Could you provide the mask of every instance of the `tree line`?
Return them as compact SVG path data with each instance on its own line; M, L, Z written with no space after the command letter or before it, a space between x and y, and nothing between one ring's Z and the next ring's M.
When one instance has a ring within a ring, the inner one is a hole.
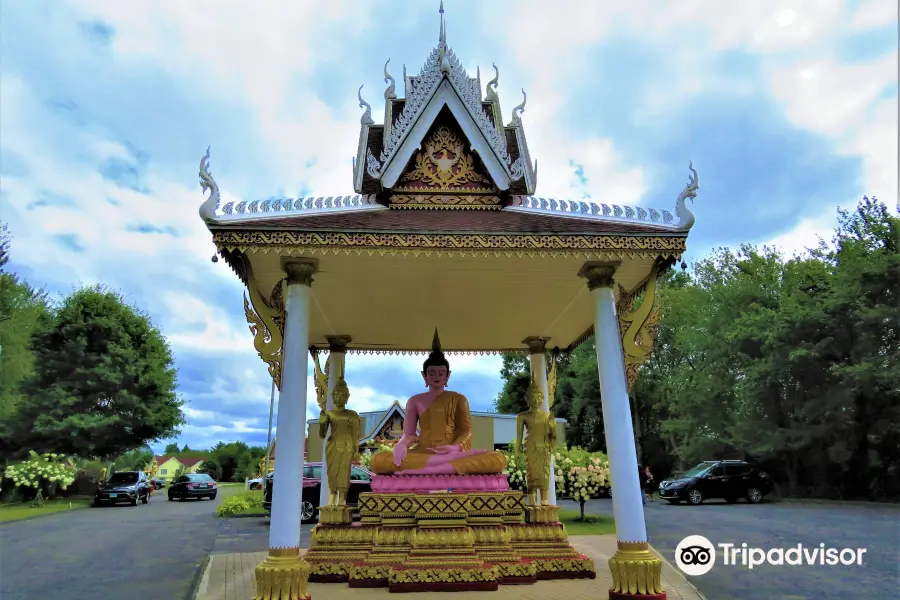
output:
M180 458L202 458L203 462L199 470L209 475L218 481L235 481L242 482L249 478L256 478L261 470L260 463L265 455L265 448L260 446L251 446L242 441L220 442L208 449L193 449L186 445L180 446L176 443L169 443L160 456ZM148 445L124 453L112 460L113 470L145 470L151 463L154 453ZM166 478L170 480L179 474L170 474ZM95 466L107 466L98 462Z
M746 459L762 465L777 481L779 493L789 496L853 499L900 500L900 220L878 199L863 198L854 211L839 211L833 238L789 259L772 248L746 246L719 249L694 264L690 270L666 272L659 288L662 313L654 354L640 370L630 397L639 462L650 465L659 479L706 459ZM593 451L606 451L594 344L590 340L560 360L554 414L568 420L567 443ZM529 381L527 358L519 355L505 355L501 375L504 385L494 405L500 413L524 411L524 393Z

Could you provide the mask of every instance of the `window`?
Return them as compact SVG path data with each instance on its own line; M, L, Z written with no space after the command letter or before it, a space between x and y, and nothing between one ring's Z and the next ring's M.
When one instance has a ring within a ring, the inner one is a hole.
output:
M351 472L351 480L362 481L369 481L370 479L369 474L361 469L353 468Z
M309 475L305 475L309 478L314 479L321 479L321 466L313 466L309 468Z
M723 467L722 466L718 466L709 471L708 476L715 477L719 477L724 475L725 471Z
M729 476L742 476L749 472L749 467L746 465L741 465L727 465L725 468L725 474Z
M163 468L164 469L160 469L160 474L165 475L167 474L167 469Z
M130 484L138 483L139 479L137 473L131 472L120 472L112 475L109 479L109 483Z

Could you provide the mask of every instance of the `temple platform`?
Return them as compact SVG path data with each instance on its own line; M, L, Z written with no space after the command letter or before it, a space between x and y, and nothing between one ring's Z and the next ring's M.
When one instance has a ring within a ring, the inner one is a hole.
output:
M607 562L617 549L615 535L598 536L574 536L569 539L570 544L580 553L591 559L598 566L596 579L563 580L559 581L539 581L533 585L521 586L506 585L493 592L464 592L435 594L436 600L454 599L477 600L482 597L493 600L601 600L608 597L607 590L613 585ZM201 577L194 598L198 600L251 600L255 593L255 566L265 559L267 553L263 551L251 553L213 554ZM312 600L386 600L397 595L391 595L388 589L352 588L324 583L309 583L309 590ZM662 583L669 600L705 600L672 565L663 558Z
M345 583L352 588L387 588L393 592L450 591L496 591L500 585L532 584L543 579L593 579L596 575L594 561L570 546L563 524L558 522L558 508L554 506L527 507L521 492L508 490L495 492L365 493L359 497L360 522L351 524L348 511L322 509L320 523L313 529L306 559L311 566L310 582Z

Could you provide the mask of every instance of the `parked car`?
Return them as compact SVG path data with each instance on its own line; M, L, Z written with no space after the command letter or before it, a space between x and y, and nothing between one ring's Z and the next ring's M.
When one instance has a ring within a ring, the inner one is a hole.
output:
M259 489L263 486L263 476L258 478L248 480L248 486L250 490L254 490Z
M201 472L182 475L175 479L169 487L167 492L169 501L174 501L176 498L182 501L192 498L201 499L205 497L214 500L217 495L217 483L207 474Z
M317 521L320 501L322 466L320 462L304 464L303 483L303 492L301 506L301 517L303 524ZM357 506L360 493L371 492L372 473L362 467L352 466L351 471L351 479L346 501L348 506ZM271 508L274 472L267 475L264 493L264 509L270 512Z
M722 461L704 461L676 478L662 481L659 487L659 497L674 505L684 500L691 504L698 505L709 498L721 498L732 504L740 498L745 498L751 503L757 503L774 490L771 478L752 464L739 460L724 460Z
M166 487L166 481L163 479L157 478L151 479L151 483L155 489L162 489Z
M146 474L139 471L120 471L114 473L104 482L98 488L94 495L93 506L100 506L106 504L116 504L122 502L129 502L132 506L136 506L140 503L147 504L149 500L151 484Z

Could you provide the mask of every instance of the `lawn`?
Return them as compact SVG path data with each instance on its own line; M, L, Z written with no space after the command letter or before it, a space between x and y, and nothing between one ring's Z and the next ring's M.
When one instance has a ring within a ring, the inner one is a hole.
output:
M11 521L57 513L83 508L90 506L92 499L83 497L73 497L45 501L41 507L32 507L31 502L6 504L0 506L0 522Z
M580 521L580 512L576 510L561 509L559 512L560 521L565 525L566 531L569 536L576 535L602 535L615 533L615 526L614 519L608 516L602 515L585 515L585 521Z

